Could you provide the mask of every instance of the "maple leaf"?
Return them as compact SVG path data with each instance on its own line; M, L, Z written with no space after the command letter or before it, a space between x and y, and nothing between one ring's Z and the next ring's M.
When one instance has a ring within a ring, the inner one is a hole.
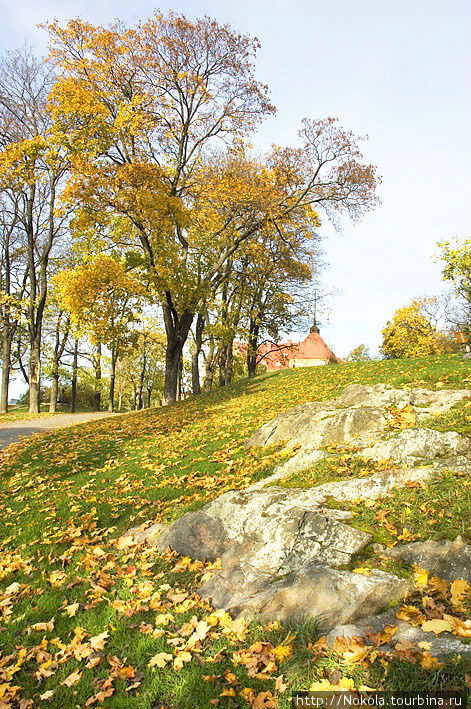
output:
M55 692L55 690L47 690L47 691L41 694L40 693L40 698L42 701L46 701L50 699L54 696Z
M421 569L415 564L414 571L414 579L415 585L419 588L425 588L428 584L428 573L425 569Z
M52 571L49 577L49 581L53 586L57 587L61 587L64 583L66 579L66 575L64 572L60 571Z
M66 686L70 688L71 687L77 684L80 680L82 676L82 672L78 670L74 670L61 684Z
M264 691L255 696L251 705L251 709L274 709L277 705L277 700L270 691Z
M169 662L173 659L173 656L165 652L161 652L151 658L148 663L148 667L155 667L162 668Z
M284 679L282 674L275 679L275 690L281 694L285 693L288 688L289 690L289 685L284 682Z
M47 631L51 632L54 628L55 623L54 618L51 618L51 620L47 622L39 622L34 624L30 626L30 629L36 631Z
M219 696L226 696L231 697L236 696L236 692L234 688L230 687L228 688L224 688L221 692Z
M72 603L72 604L65 606L63 610L65 611L69 618L70 617L74 617L79 609L80 605L79 603Z
M466 596L470 597L471 588L469 584L464 579L460 579L452 582L450 589L452 605L459 610L463 609L463 602Z
M448 582L445 580L435 576L429 580L429 587L434 591L438 593L445 598L446 598L448 591Z
M437 635L443 632L451 632L453 629L452 625L446 620L442 619L433 619L422 622L421 627L426 632L433 632Z
M403 605L397 613L396 611L396 616L398 619L405 620L412 625L416 627L420 625L425 619L424 614L419 611L415 606L407 605Z
M279 661L283 661L291 656L293 651L292 649L292 645L280 645L273 648L272 652Z
M174 621L175 619L173 615L169 613L165 613L167 614L158 614L155 619L155 625L165 626Z
M176 671L177 671L181 670L185 662L190 662L192 658L192 654L186 651L183 651L178 653L174 660L173 666Z
M89 643L91 648L96 651L103 650L107 639L109 637L109 633L105 630L104 632L96 636L90 638Z
M441 667L443 667L443 663L438 660L438 658L434 657L428 652L424 652L421 657L420 662L421 666L425 669L430 670L435 670Z

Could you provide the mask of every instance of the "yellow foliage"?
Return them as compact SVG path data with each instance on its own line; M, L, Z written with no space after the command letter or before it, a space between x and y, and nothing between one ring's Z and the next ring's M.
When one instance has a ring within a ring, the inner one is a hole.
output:
M382 332L383 339L382 350L385 356L391 358L412 358L436 354L440 353L442 346L442 339L423 312L424 306L429 303L431 299L415 299L409 305L399 309L395 312L392 320L388 322Z

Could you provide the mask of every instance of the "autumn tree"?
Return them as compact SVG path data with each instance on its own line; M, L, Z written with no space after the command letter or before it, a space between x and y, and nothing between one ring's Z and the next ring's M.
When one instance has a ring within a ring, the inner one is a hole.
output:
M8 396L10 379L14 357L12 348L25 314L25 297L27 274L26 263L23 242L18 223L19 219L18 202L17 196L4 193L0 201L0 320L1 342L2 378L0 401L0 412L5 414L8 410Z
M441 250L439 258L443 263L443 280L451 283L456 297L456 305L453 309L453 314L450 319L455 328L463 329L471 333L471 239L460 240L456 239L452 242L446 240L438 244Z
M109 410L114 411L116 366L119 357L133 342L135 335L129 325L136 321L136 310L143 293L142 284L127 272L122 261L105 254L90 257L86 263L63 270L54 277L54 282L57 293L57 299L62 308L69 314L71 322L77 331L87 332L93 342L105 344L110 349L110 369Z
M383 340L382 351L386 358L411 358L437 354L443 351L443 338L426 315L425 309L430 302L430 298L414 299L409 305L398 309L382 331Z
M372 358L369 351L369 347L362 343L353 349L348 355L346 359L350 362L366 361L370 361Z
M255 80L252 60L259 43L207 18L193 22L172 13L165 17L158 14L135 29L117 24L105 29L76 20L62 27L55 23L49 26L52 58L59 63L60 78L53 93L52 108L57 132L72 154L73 174L68 193L69 203L78 202L81 207L77 222L81 230L104 228L118 215L128 224L126 230L113 233L117 242L120 236L134 252L138 246L161 303L167 339L164 400L175 401L182 352L198 307L223 280L227 262L237 257L240 247L269 223L283 234L294 213L315 213L316 204L330 211L346 211L355 218L374 205L377 180L373 166L364 164L354 135L339 128L334 120L304 122L301 132L302 144L298 149L275 149L266 161L221 155L220 144L238 144L263 116L274 110L267 99L267 88Z
M60 367L70 335L70 316L60 307L55 298L50 298L45 315L45 321L43 329L43 347L46 363L51 383L50 389L49 412L54 414L57 409L57 404L59 389Z
M123 400L128 396L130 407L135 410L139 410L145 407L150 408L153 394L162 392L163 386L165 343L165 334L162 330L160 322L155 318L143 315L140 320L135 326L135 339L133 345L119 363L118 389L119 407L121 408Z
M62 187L68 164L63 146L57 140L52 128L52 119L46 108L48 96L54 81L54 74L28 50L10 54L0 65L0 132L2 136L0 155L0 189L16 210L16 228L22 236L26 263L26 295L27 299L26 316L29 340L29 411L35 413L39 412L39 407L42 327L47 298L50 260L54 245L65 233L67 222L67 213L57 216L57 199Z

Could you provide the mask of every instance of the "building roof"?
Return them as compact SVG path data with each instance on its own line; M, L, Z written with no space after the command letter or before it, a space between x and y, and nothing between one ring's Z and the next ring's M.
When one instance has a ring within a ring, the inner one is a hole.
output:
M336 356L328 346L320 335L318 329L317 332L312 328L310 333L303 342L298 345L296 354L294 354L294 358L298 359L326 359L330 361L337 361Z
M320 335L317 325L313 325L309 334L302 343L297 343L290 340L279 344L269 343L263 343L258 349L258 356L260 358L260 363L266 367L268 371L273 371L288 368L290 361L294 359L307 360L322 360L326 361L337 362L338 360L333 352L327 345ZM247 352L247 344L235 343L239 353L245 356Z

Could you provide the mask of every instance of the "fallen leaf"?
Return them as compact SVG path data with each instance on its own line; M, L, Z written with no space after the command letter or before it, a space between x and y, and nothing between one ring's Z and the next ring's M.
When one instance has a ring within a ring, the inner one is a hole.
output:
M71 687L77 684L80 680L82 676L82 672L78 670L76 670L70 674L61 684L67 686L67 687Z
M163 668L167 663L173 659L173 655L163 652L161 652L151 658L148 664L149 667L153 667L155 666L159 668Z

